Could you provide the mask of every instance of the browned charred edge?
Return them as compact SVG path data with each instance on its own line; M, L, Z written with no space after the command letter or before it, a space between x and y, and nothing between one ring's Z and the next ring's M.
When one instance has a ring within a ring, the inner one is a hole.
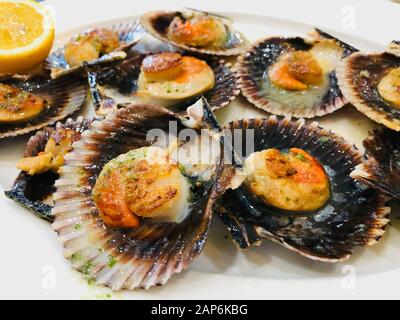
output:
M5 192L6 196L20 204L32 212L39 217L51 222L55 219L51 213L52 206L45 203L43 201L56 191L54 185L59 176L56 173L48 172L38 175L32 176L24 172L20 172L10 190ZM59 129L70 129L81 133L89 128L92 120L84 120L80 118L76 122L71 119L68 119L66 123L58 123L53 127L47 127L37 133L29 139L24 152L24 157L32 157L37 156L40 152L44 151L46 145L51 135Z
M217 212L223 216L223 220L231 230L234 238L240 247L247 247L252 244L243 230L248 233L249 223L255 225L250 234L257 244L257 236L269 239L308 258L325 262L335 262L348 259L352 253L355 247L375 244L382 236L389 221L387 217L390 212L390 208L386 207L387 198L375 190L367 188L350 177L354 167L361 163L362 156L358 150L338 136L320 127L315 123L307 126L303 120L293 121L286 118L281 120L275 117L270 117L266 119L257 119L237 121L232 123L227 127L231 130L238 130L255 129L256 151L272 148L284 149L295 147L303 149L319 160L322 165L329 170L326 171L330 179L333 194L326 207L315 212L300 213L281 212L275 208L263 207L261 211L257 209L249 209L248 203L259 206L246 199L246 192L241 188L235 191L229 190L219 199ZM244 142L243 151L247 147Z

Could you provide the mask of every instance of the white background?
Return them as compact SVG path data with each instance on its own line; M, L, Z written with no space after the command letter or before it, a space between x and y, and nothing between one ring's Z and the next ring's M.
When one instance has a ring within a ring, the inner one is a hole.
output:
M152 9L191 7L213 11L255 14L309 24L371 41L382 46L394 39L400 39L398 24L400 13L400 5L382 0L333 0L329 1L299 0L258 1L250 0L240 1L234 0L192 1L72 0L45 1L54 7L57 20L57 29L59 33L79 26L116 18L139 14ZM383 263L394 267L383 268L372 265L375 269L357 274L357 265L339 269L346 273L356 271L355 278L344 275L336 271L329 274L329 267L317 276L302 276L308 270L312 275L316 264L303 262L300 272L289 277L267 276L269 271L262 272L263 277L253 274L250 260L247 273L242 275L239 269L234 272L204 272L200 266L176 277L163 288L156 288L146 292L142 291L126 294L112 294L112 298L131 299L237 299L326 298L400 298L400 271L392 261L399 261L400 256L392 255L384 258ZM108 290L88 287L75 272L71 271L68 263L63 259L56 235L50 231L47 223L40 221L0 195L0 249L0 298L94 299L104 297ZM353 30L343 19L349 10L355 10L356 23ZM221 248L207 248L215 256L230 260L230 248L223 246L229 253L217 251ZM382 259L380 250L370 250L368 258ZM269 267L257 264L258 271ZM0 156L0 166L6 164ZM262 255L264 251L258 250L255 254ZM395 243L391 243L391 247L400 247ZM4 153L4 146L0 144Z

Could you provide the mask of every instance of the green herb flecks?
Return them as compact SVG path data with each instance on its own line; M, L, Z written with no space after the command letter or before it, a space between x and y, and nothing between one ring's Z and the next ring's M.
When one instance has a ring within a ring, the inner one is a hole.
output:
M296 158L301 161L306 161L306 159L304 155L300 153L299 153L295 155Z
M76 224L74 227L75 230L80 230L82 228L82 224L78 223L80 224Z
M82 260L83 257L81 253L77 252L79 253L75 253L71 255L70 260L73 263L77 262L81 260Z
M83 266L82 270L82 273L86 275L89 275L93 266L94 265L90 262L88 262Z
M181 164L179 164L178 167L180 171L181 174L184 175L185 175L186 171L185 167Z
M359 73L362 78L369 78L370 76L370 74L368 70L361 70L363 71L359 71L361 72Z
M325 137L321 137L319 140L319 142L324 144L325 143L329 142L330 141L330 137L324 136Z
M103 300L108 299L112 299L112 295L109 293L107 294L96 294L96 296L94 296L98 299Z
M112 268L116 265L117 261L114 257L110 255L109 257L108 266L110 268Z
M88 278L87 279L87 283L90 287L91 286L95 285L96 281L94 278L90 277Z

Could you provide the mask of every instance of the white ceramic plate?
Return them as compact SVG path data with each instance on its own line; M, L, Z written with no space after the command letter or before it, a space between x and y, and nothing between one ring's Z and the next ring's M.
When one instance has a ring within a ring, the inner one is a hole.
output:
M400 224L394 217L399 210L394 209L393 224L382 241L374 247L367 249L358 249L350 261L336 265L313 262L294 254L275 244L266 243L260 247L240 253L233 244L228 233L216 218L213 224L210 237L202 256L191 267L189 271L174 277L164 288L154 288L147 292L143 291L112 293L112 298L151 299L201 299L292 298L399 297L398 287L400 276ZM80 299L107 298L110 290L88 286L77 273L71 270L69 264L62 256L62 248L49 224L36 218L26 210L5 198L1 189L8 189L17 174L15 164L21 156L28 136L10 140L0 141L0 201L1 209L0 240L1 248L0 297L39 298L75 298ZM104 19L107 12L110 17L124 17L131 12L130 19L149 9L159 9L154 2L144 8L137 8L122 1L113 1L121 5L108 6L104 1L97 1L96 7L83 8L91 18L81 17L60 1L51 1L56 10L58 29L66 31L66 26L74 28L57 36L59 42L73 34L93 26L104 26L127 19L123 18L100 22L88 26L85 20L96 21L96 9ZM237 28L253 41L270 35L305 35L314 25L292 21L304 19L304 12L298 11L299 19L275 18L252 14L227 12L221 13L233 17ZM360 147L361 143L373 125L367 118L349 106L331 115L317 120L321 123ZM316 6L314 10L318 26L362 50L382 50L385 43L376 38L359 38L348 33L332 30L332 21L322 24L317 12L325 14L329 7L324 7L316 2L304 0ZM217 113L217 117L223 123L240 118L266 115L247 103L243 97ZM284 9L284 0L272 7ZM180 2L174 1L175 8L183 7ZM208 8L203 2L201 9ZM70 1L71 6L79 4ZM216 7L210 3L210 10ZM250 12L258 11L253 8Z

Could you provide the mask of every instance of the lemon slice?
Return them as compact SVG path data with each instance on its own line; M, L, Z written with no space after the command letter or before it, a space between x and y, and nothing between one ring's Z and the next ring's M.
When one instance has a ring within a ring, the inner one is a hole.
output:
M0 0L0 73L23 73L32 70L43 62L46 58L51 50L54 39L54 20L52 14L42 5L31 0Z

